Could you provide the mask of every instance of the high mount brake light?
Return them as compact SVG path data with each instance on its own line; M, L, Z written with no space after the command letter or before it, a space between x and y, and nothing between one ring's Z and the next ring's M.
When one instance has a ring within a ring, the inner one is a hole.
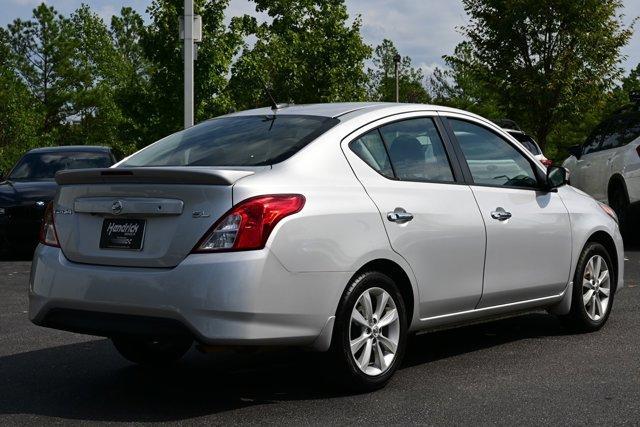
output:
M237 251L263 249L271 233L279 221L288 216L299 212L305 204L304 196L297 194L281 194L279 195L266 195L254 197L243 201L234 207L212 226L194 248L192 253L202 253L226 251Z
M44 216L41 227L39 238L40 242L44 245L55 247L60 247L54 222L53 209L53 202L50 202L47 206L45 210Z

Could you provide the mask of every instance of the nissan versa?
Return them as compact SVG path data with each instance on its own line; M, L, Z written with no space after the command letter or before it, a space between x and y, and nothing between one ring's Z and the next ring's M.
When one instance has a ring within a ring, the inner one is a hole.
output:
M546 308L583 332L600 329L610 314L615 293L623 284L623 246L614 211L566 183L566 169L542 166L520 143L492 122L463 111L438 106L387 104L329 104L258 109L219 117L164 138L109 168L58 172L59 191L46 215L30 278L30 318L39 325L111 338L119 352L132 362L155 365L179 359L195 341L204 346L301 346L331 352L347 383L362 390L383 386L400 365L409 333Z

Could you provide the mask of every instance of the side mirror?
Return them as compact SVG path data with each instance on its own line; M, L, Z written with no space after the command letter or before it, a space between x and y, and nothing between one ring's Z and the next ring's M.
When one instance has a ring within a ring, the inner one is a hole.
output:
M546 181L548 190L552 190L565 185L568 183L568 171L566 168L558 166L549 166L547 169Z
M568 152L579 160L582 155L582 146L578 145L575 145L568 148Z

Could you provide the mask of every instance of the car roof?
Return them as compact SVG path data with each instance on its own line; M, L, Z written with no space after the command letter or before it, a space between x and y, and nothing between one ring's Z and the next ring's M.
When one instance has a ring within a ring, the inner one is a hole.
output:
M99 152L106 153L111 151L110 147L102 146L90 146L76 145L74 146L66 146L44 147L32 149L27 153L53 153L76 152Z
M284 105L280 108L274 111L271 107L267 107L242 111L229 114L223 117L263 115L301 115L318 116L322 117L351 119L368 113L385 111L391 114L398 113L416 111L436 111L451 112L463 114L486 120L481 117L467 111L437 105L423 104L390 103L384 102L348 102L346 103L304 104L300 105Z

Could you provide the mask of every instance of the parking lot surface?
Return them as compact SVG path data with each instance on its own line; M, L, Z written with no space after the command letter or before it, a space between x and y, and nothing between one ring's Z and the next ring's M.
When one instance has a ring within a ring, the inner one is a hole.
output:
M134 422L282 424L418 423L423 424L640 424L640 248L627 248L625 288L617 294L609 323L599 332L584 335L569 333L555 317L539 313L419 336L411 339L403 367L385 389L369 394L351 395L334 386L322 355L289 351L248 354L220 353L203 355L194 348L180 364L162 371L139 368L121 358L106 339L73 334L36 327L27 320L27 290L30 261L0 260L0 424L107 422Z

